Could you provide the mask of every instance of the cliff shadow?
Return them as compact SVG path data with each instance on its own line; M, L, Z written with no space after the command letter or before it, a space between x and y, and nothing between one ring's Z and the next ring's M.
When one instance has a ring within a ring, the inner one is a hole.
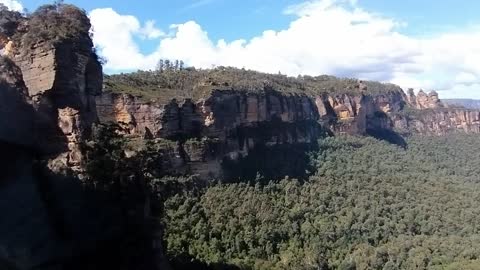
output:
M279 180L287 177L297 178L301 180L306 180L313 170L310 161L310 157L309 153L318 149L318 144L302 144L288 145L284 145L270 146L260 145L249 151L249 154L236 160L224 158L222 162L222 167L226 181L231 182L258 181L260 177L270 180Z
M367 117L366 134L367 135L375 138L401 147L405 149L407 146L407 142L400 133L396 132L393 128L393 124L390 118L385 112L378 110L371 116Z
M391 144L393 144L401 147L404 149L408 148L407 147L407 143L404 137L400 134L392 130L388 129L367 129L367 135L375 138L379 140L385 141Z
M248 149L248 153L241 155L234 159L228 156L224 157L222 161L222 167L224 178L227 182L258 181L260 176L266 179L273 180L279 180L287 177L297 178L301 180L307 179L314 169L311 163L311 157L310 153L318 150L318 139L327 135L316 121L305 121L298 123L285 123L278 120L267 123L262 123L256 127L238 129L234 137L239 143L239 149ZM248 146L244 145L249 142Z
M128 208L123 207L130 202L119 202L118 193L107 190L100 190L84 183L77 174L66 171L54 172L39 158L33 149L21 148L0 142L0 150L9 150L10 162L3 165L9 169L0 186L0 210L2 214L0 221L0 269L15 269L69 269L73 270L118 269L123 270L138 269L147 270L156 269L155 253L151 249L153 236L150 224L143 219L143 211L139 210L138 204L133 204ZM132 215L125 215L132 211L136 212ZM8 159L2 155L2 160Z

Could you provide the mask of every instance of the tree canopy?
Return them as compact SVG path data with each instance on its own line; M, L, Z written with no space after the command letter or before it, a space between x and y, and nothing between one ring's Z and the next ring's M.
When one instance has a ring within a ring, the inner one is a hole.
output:
M264 185L236 184L223 184L210 187L201 195L184 194L176 195L167 201L164 221L166 226L165 239L170 256L187 256L213 265L220 263L237 266L243 269L474 269L480 265L480 229L478 222L480 215L480 166L480 137L472 135L451 135L447 137L418 137L408 139L407 150L372 138L348 137L328 138L320 141L320 150L313 160L318 170L305 184L289 179Z

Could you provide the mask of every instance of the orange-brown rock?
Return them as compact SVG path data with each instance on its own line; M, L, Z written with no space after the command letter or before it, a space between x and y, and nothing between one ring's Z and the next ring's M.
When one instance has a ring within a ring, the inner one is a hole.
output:
M467 109L438 109L436 110L424 110L419 114L414 117L398 118L395 122L395 127L398 131L402 132L427 135L445 135L449 133L463 132L466 133L480 133L480 111Z
M413 89L409 89L407 102L413 107L417 109L423 110L424 109L434 109L443 107L443 105L440 100L437 92L436 91L432 91L428 94L426 93L422 90L421 89L415 97L415 95L413 91Z
M89 35L73 40L69 40L59 43L40 42L27 51L19 51L11 58L20 68L30 97L37 112L36 125L40 132L36 138L36 143L46 155L56 156L66 166L76 168L80 165L82 159L79 144L89 136L92 124L97 120L94 96L101 92L102 82L102 68L92 50L93 45Z
M107 93L97 98L97 109L99 118L101 122L115 121L125 125L131 134L137 134L144 137L150 134L156 138L164 138L181 141L191 138L210 138L215 140L217 149L212 149L213 145L204 143L186 147L182 144L182 152L186 153L185 162L190 164L192 170L204 176L213 175L219 176L220 164L224 158L236 160L248 155L251 150L257 147L266 145L271 146L283 144L309 144L315 142L319 136L318 113L316 106L313 100L303 95L283 95L274 91L269 91L258 93L249 93L233 91L214 91L210 96L195 102L187 99L182 101L172 100L166 104L159 104L152 102L144 102L132 96L119 94ZM216 155L206 155L214 151Z

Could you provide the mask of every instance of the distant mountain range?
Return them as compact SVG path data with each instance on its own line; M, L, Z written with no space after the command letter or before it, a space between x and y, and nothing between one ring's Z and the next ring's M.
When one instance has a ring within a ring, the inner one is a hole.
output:
M447 105L452 106L459 106L464 107L470 109L480 109L480 100L470 99L442 99L442 102Z

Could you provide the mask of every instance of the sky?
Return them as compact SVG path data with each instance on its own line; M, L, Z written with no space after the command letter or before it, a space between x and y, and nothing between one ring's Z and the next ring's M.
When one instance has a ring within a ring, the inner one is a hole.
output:
M374 0L146 0L139 1L123 0L74 0L65 2L74 4L86 10L92 22L94 35L94 43L99 53L109 61L104 67L106 73L115 73L153 69L159 59L180 59L190 66L205 68L216 66L233 66L266 72L287 74L292 76L325 74L394 83L406 88L437 90L443 98L480 98L480 17L477 13L480 9L480 0L408 0L396 1ZM40 0L0 0L11 9L33 11L39 6L48 2Z

